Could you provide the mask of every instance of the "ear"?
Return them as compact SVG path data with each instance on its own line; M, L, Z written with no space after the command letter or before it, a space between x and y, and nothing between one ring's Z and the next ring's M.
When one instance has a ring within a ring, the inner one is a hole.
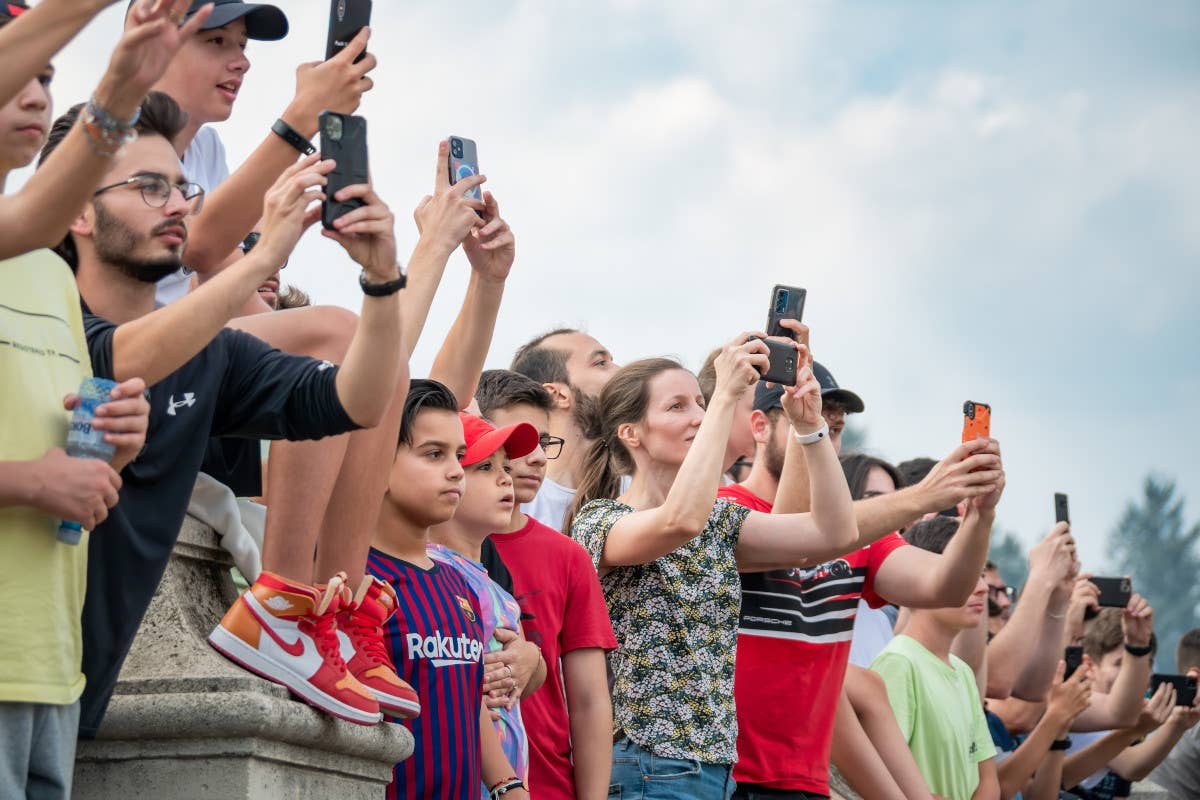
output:
M750 421L751 430L756 444L770 444L771 430L770 419L765 412L756 409L751 412Z
M573 401L573 396L567 384L561 383L544 383L543 387L550 393L555 409L562 410L568 410L572 407Z
M69 228L70 233L82 236L92 236L94 229L93 215L89 204L76 218L71 224Z
M635 423L624 423L618 427L617 432L618 440L622 442L627 448L632 450L640 445L640 431Z

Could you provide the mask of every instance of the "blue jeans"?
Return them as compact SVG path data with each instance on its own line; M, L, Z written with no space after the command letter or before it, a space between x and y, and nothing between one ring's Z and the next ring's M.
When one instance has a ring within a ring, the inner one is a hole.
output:
M612 800L730 800L735 786L731 773L731 765L706 763L689 759L664 758L656 756L624 737L614 745L612 774L608 797Z

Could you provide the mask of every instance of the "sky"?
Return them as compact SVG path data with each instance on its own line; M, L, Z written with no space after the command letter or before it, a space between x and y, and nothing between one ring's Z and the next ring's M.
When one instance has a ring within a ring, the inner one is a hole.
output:
M963 400L989 402L1009 481L998 513L1000 524L1031 545L1053 525L1053 491L1069 492L1075 534L1087 565L1099 571L1107 559L1107 535L1149 471L1175 480L1190 501L1185 518L1200 519L1200 438L1192 418L1200 388L1200 158L1200 6L1192 2L833 3L827 2L426 2L385 0L375 3L371 47L381 61L364 104L376 188L397 213L402 253L417 240L409 211L432 188L436 142L450 133L475 138L483 171L518 239L516 258L487 366L506 367L516 346L541 331L563 325L583 327L609 347L619 362L668 353L696 370L709 349L763 323L773 284L805 286L815 356L867 404L858 419L872 451L894 461L948 453L959 440ZM295 64L323 56L328 1L284 0L292 30L285 41L250 43L251 70L230 120L217 126L234 167L256 146L291 97ZM283 276L322 303L358 309L357 268L314 230L302 242ZM105 12L60 55L54 90L60 108L87 97L119 33L124 2ZM413 376L425 375L460 303L469 268L461 252L454 256L412 365Z

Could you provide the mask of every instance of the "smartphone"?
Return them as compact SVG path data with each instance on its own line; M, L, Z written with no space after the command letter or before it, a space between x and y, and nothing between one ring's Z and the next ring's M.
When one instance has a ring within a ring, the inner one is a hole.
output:
M361 29L369 25L372 8L372 0L331 0L326 52L326 60L332 58L348 46ZM366 56L366 50L355 59L355 64Z
M1155 693L1162 683L1173 683L1176 693L1176 706L1192 707L1195 703L1197 690L1197 679L1186 675L1162 674L1156 673L1151 676L1151 694Z
M963 406L964 422L962 440L965 444L978 438L990 438L990 405L967 400Z
M786 386L795 386L797 381L798 365L797 350L790 344L771 339L761 339L761 337L751 337L764 342L767 346L769 351L768 355L769 367L761 376L759 380Z
M1094 577L1089 580L1100 590L1098 605L1102 608L1126 608L1132 595L1131 579L1125 577Z
M320 147L322 158L336 160L336 167L327 175L326 196L322 209L322 223L325 228L333 230L333 222L340 217L365 204L358 198L340 202L332 199L339 190L348 186L369 183L366 119L359 116L347 115L325 110L319 117Z
M789 329L783 327L778 323L783 319L790 319L801 320L806 296L806 290L802 288L781 285L777 285L773 288L769 310L766 331L769 336L795 339L795 333Z
M459 181L470 177L479 174L479 168L476 144L472 139L451 135L448 138L450 148L449 169L449 180L452 186ZM480 186L476 186L464 194L468 197L478 200L482 200L482 192Z
M1066 646L1064 655L1065 667L1064 680L1070 678L1073 674L1082 664L1083 654L1083 650L1082 646Z
M1054 497L1055 505L1056 522L1070 522L1068 502L1068 496L1064 493L1055 493Z

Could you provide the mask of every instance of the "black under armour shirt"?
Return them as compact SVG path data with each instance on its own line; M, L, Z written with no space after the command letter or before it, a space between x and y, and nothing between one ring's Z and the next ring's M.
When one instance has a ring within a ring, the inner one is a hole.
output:
M82 618L83 669L87 682L82 698L80 735L91 738L96 733L132 641L164 572L182 524L209 437L220 436L256 439L316 439L357 429L338 399L335 383L338 368L328 362L282 352L250 334L225 328L198 355L150 389L149 427L144 452L120 473L123 481L119 503L90 536L87 589ZM113 323L85 311L84 326L95 376L112 378Z

